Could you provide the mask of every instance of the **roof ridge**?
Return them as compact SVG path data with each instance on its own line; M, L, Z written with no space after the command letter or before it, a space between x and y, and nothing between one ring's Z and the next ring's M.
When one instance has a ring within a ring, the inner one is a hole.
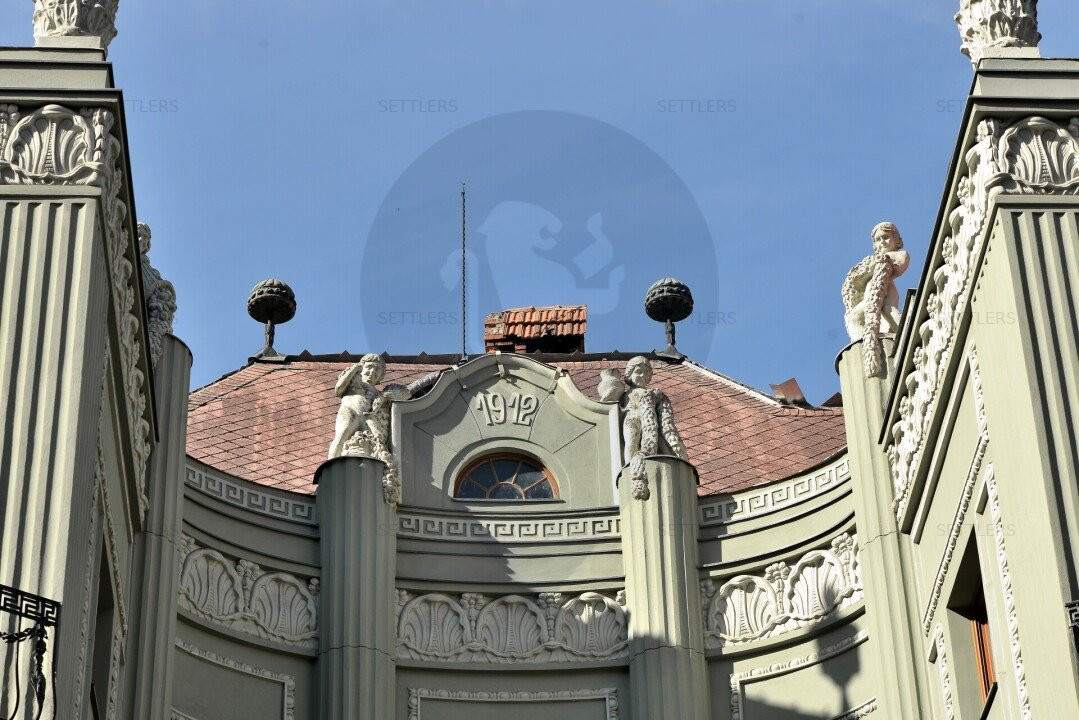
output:
M682 362L702 374L708 376L761 401L768 405L781 408L786 407L775 398L745 383L741 382L708 367L686 356Z

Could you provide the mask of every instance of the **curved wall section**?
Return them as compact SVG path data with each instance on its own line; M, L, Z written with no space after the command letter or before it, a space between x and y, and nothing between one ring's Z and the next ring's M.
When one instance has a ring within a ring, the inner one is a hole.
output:
M180 568L177 587L179 620L174 655L177 671L173 679L173 706L176 717L203 720L231 717L253 717L289 720L317 717L318 674L317 667L320 591L320 578L317 517L312 497L259 486L188 459L185 471L183 522L178 549Z
M394 700L399 717L459 717L490 710L521 712L537 708L589 718L627 717L634 648L623 558L624 513L619 507L460 510L399 506L391 524L397 541L395 603L392 615L397 680ZM785 699L792 687L813 688L814 702L835 717L859 717L876 711L875 693L862 668L869 644L862 620L864 594L847 459L843 456L802 475L730 495L701 498L697 503L701 629L713 716L767 717L794 705ZM213 669L241 694L273 692L281 718L314 717L317 711L321 569L315 498L258 486L190 461L187 468L179 586L178 666L190 674L176 679L177 717L214 718L200 709L198 678Z

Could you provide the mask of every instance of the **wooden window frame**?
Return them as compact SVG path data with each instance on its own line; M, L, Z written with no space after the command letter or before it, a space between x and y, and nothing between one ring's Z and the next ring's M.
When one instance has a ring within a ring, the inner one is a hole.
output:
M978 677L981 696L983 703L989 699L992 687L995 682L995 670L993 662L992 647L984 590L980 585L969 606L969 620L973 644L975 663L975 671Z

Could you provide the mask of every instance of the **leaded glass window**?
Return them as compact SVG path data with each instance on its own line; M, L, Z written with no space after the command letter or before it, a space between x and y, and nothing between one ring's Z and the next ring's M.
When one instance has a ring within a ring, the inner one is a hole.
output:
M490 500L517 501L558 499L557 487L551 474L536 461L525 456L508 454L500 454L484 457L470 464L459 476L456 484L454 498L466 500Z

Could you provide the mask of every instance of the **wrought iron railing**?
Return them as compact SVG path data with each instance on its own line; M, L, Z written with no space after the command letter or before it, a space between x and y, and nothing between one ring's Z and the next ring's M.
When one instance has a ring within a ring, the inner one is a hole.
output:
M40 718L44 710L48 685L44 663L48 638L48 629L59 626L61 604L47 598L0 584L0 613L7 613L32 622L32 626L11 632L0 632L0 639L5 645L16 645L13 655L14 673L5 668L3 683L12 682L14 693L14 705L7 719L12 720L18 716L22 700L21 673L19 667L22 643L30 643L30 669L28 685L31 717ZM55 671L49 672L55 688Z

